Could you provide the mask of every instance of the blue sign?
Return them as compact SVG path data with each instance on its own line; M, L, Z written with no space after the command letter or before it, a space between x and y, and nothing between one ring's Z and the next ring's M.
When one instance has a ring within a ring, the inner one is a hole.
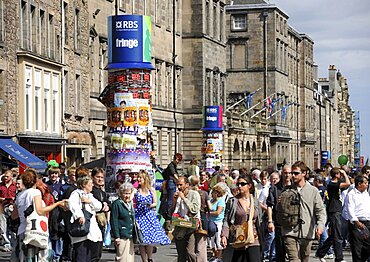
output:
M107 69L137 68L144 69L154 69L151 63L152 56L151 47L151 34L152 28L150 16L132 15L119 15L117 16L112 16L108 17L108 64Z
M43 170L47 168L47 163L43 161L36 156L31 153L21 146L10 139L0 139L0 148L20 162L27 166L35 169L45 171Z
M331 156L330 151L322 151L321 154L321 165L325 164L330 163L330 160Z
M203 126L202 130L207 131L223 131L222 122L222 106L204 106L203 109Z

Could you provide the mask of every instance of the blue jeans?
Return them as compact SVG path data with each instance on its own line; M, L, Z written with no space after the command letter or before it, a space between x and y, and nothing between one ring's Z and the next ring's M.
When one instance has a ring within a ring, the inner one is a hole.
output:
M177 188L176 185L175 181L172 179L168 179L167 182L166 188L167 192L166 209L167 211L171 209L173 203L174 193L175 193ZM166 220L171 220L171 214L167 214L168 216L167 218L165 217Z
M324 243L325 241L328 237L327 227L325 225L323 231L323 232L320 237L319 243L319 247L321 247ZM331 246L327 253L329 255L333 254L333 247Z
M275 232L268 232L267 225L268 227L268 220L267 216L265 216L263 217L263 221L264 239L265 244L264 247L264 258L268 258L270 262L271 261L276 259L275 244L275 240L274 242L275 236Z

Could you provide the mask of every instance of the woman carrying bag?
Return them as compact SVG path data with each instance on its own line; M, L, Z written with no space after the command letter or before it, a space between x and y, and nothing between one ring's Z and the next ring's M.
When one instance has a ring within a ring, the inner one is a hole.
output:
M98 248L98 242L102 240L102 234L95 217L96 211L101 210L102 206L102 203L93 197L92 192L93 182L91 176L82 176L77 179L77 187L79 188L73 191L69 199L69 208L72 214L71 218L70 223L77 221L82 225L89 222L85 220L88 219L84 213L83 209L89 213L90 220L90 224L89 229L87 235L83 236L71 236L71 242L73 246L72 262L91 262L91 251Z
M239 194L229 200L226 206L225 213L221 235L221 243L225 248L228 243L233 246L234 250L232 258L232 262L255 262L262 261L262 256L261 247L263 242L261 237L260 218L260 210L258 200L253 198L254 190L253 182L250 176L240 175L236 184L239 188Z
M18 261L22 262L29 261L48 261L49 250L48 249L48 236L47 221L46 214L59 206L65 209L66 205L66 201L60 201L47 206L43 202L40 190L35 187L38 180L36 170L29 168L21 175L21 178L25 189L17 195L16 202L14 209L11 215L11 219L14 220L20 217L20 223L17 234L16 258L12 258L12 261ZM41 242L41 237L32 238L29 233L29 222L26 218L32 215L37 221L37 225L42 225L41 228L46 234L46 243ZM39 247L43 244L44 248ZM26 242L30 244L25 244Z

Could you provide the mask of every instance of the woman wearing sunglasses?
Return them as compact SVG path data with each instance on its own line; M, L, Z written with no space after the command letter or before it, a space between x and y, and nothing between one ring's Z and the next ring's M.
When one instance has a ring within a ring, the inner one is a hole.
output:
M230 244L234 241L231 239L232 231L236 226L244 224L248 221L252 205L254 210L253 221L254 242L240 248L234 248L232 259L232 262L249 262L262 261L261 243L262 244L260 221L261 213L258 200L253 197L254 193L254 185L251 177L243 174L241 174L238 179L236 184L239 189L239 194L229 200L226 206L225 213L221 235L221 243L225 248L228 242Z

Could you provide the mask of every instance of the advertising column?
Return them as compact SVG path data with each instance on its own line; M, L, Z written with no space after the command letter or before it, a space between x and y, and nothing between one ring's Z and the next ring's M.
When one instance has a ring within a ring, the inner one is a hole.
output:
M202 149L202 153L203 159L205 166L207 172L213 173L216 166L221 166L222 160L223 143L222 134L223 129L222 126L222 106L204 106L203 109L203 126L202 130L203 132Z
M150 16L130 15L108 16L108 65L106 69L108 70L108 84L98 99L107 107L107 125L109 130L106 138L107 142L106 163L106 188L113 191L115 181L132 181L140 170L146 170L152 177L154 176L150 158L150 154L153 148L152 137L153 126L152 121L151 86L151 76L150 72L153 68L151 61L151 21Z

